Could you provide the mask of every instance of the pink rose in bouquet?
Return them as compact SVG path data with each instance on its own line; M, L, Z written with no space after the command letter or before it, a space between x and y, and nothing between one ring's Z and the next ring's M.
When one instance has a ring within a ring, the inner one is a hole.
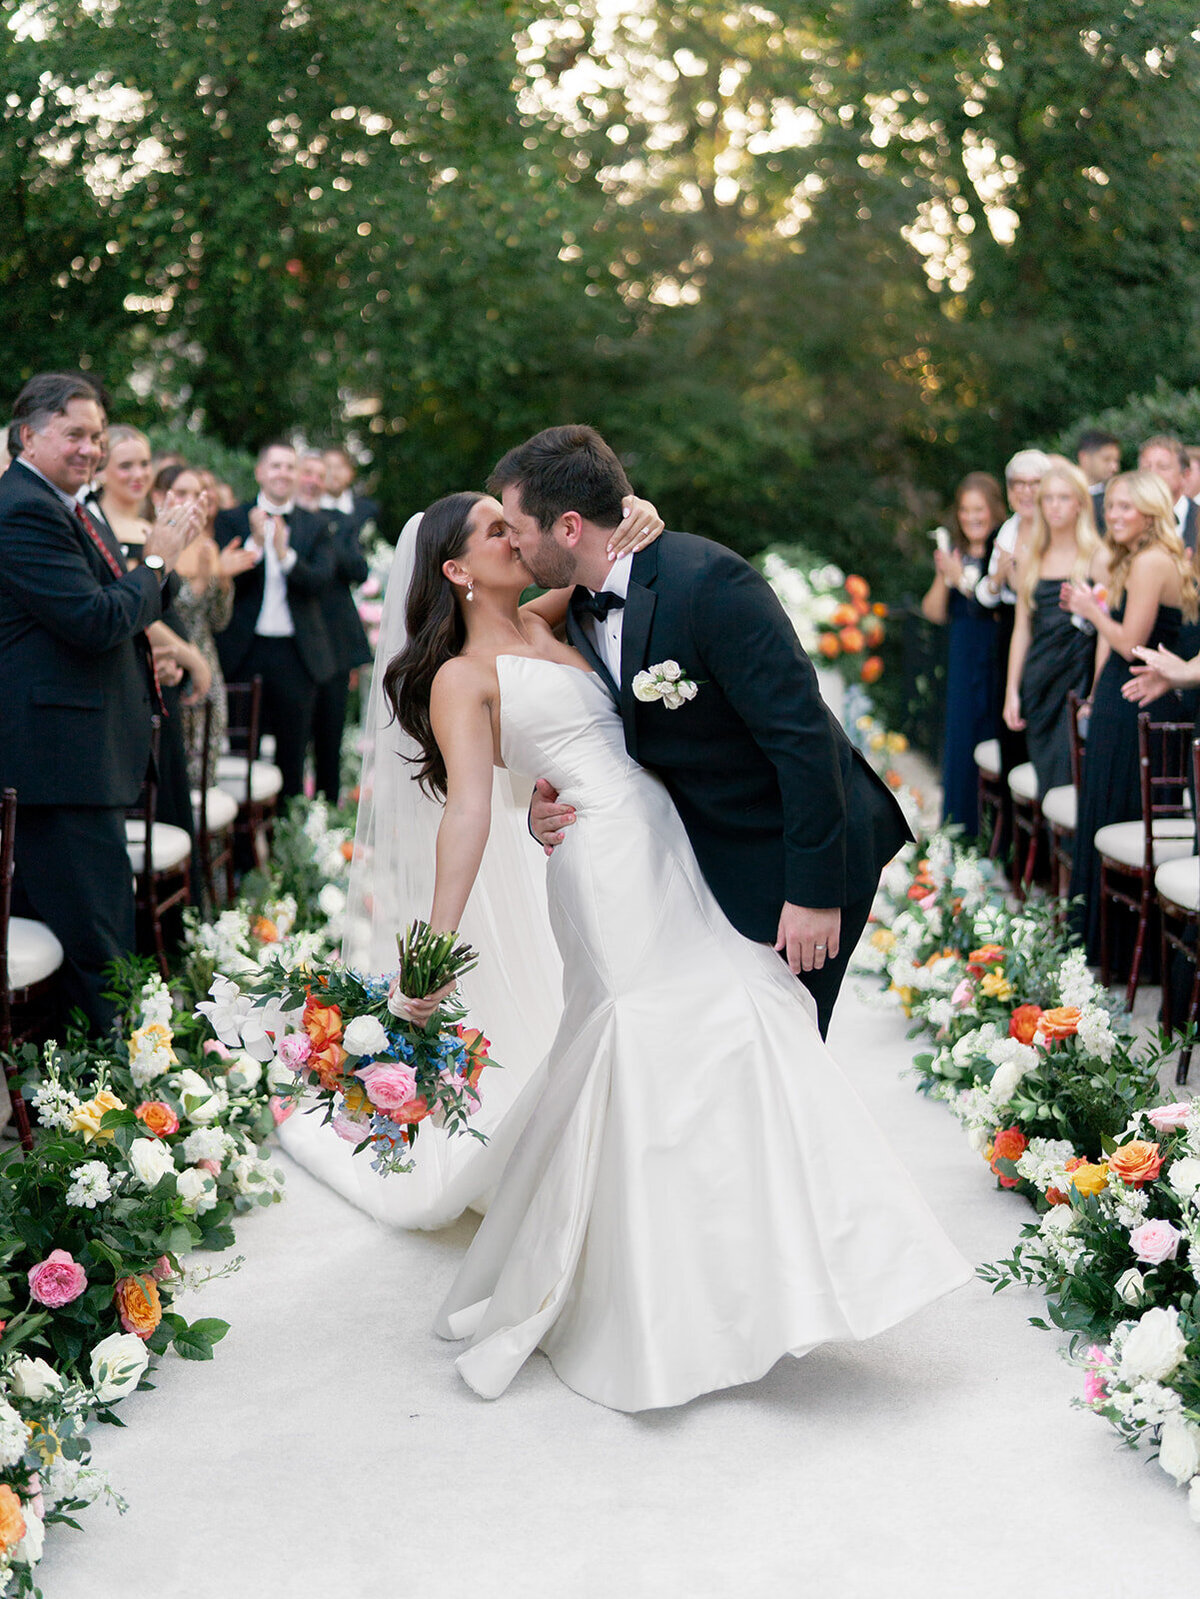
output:
M1184 1101L1156 1107L1147 1112L1147 1118L1158 1132L1164 1132L1177 1129L1185 1125L1191 1106L1190 1102Z
M973 996L974 986L969 977L963 977L955 988L951 996L951 1002L956 1006L962 1007L970 1004Z
M164 1254L159 1256L149 1273L156 1283L161 1283L173 1277L174 1269L168 1256Z
M337 1111L332 1118L331 1125L336 1134L345 1141L356 1145L362 1142L370 1133L370 1124L365 1120L359 1121L347 1115L342 1111Z
M233 1052L217 1039L209 1039L203 1045L203 1053L217 1056L221 1060L226 1061L233 1058Z
M31 1296L36 1302L48 1308L60 1308L78 1298L87 1288L88 1280L84 1270L67 1251L56 1249L51 1252L46 1259L29 1270L28 1279Z
M1159 1264L1166 1260L1175 1258L1184 1235L1168 1222L1160 1220L1148 1220L1129 1232L1130 1243L1139 1261L1153 1265Z
M412 1100L416 1093L416 1074L412 1067L404 1065L389 1065L368 1067L355 1074L363 1081L368 1097L373 1105L384 1111L394 1110Z
M278 1044L278 1061L286 1068L297 1073L303 1070L312 1052L313 1047L311 1039L305 1031L286 1035Z
M269 1100L269 1106L275 1126L279 1126L291 1116L297 1108L294 1101L284 1099L277 1095L272 1095Z

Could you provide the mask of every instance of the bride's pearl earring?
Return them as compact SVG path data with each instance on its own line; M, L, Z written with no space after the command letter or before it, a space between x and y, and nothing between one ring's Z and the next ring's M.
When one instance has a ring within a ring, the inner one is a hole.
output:
M469 581L467 586L465 599L469 602L473 600L473 582Z

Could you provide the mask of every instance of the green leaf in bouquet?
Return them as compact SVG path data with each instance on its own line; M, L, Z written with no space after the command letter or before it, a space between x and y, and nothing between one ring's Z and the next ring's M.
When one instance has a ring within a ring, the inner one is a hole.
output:
M225 1336L230 1324L216 1318L204 1318L176 1332L172 1340L172 1346L183 1358L194 1360L212 1360L215 1343Z

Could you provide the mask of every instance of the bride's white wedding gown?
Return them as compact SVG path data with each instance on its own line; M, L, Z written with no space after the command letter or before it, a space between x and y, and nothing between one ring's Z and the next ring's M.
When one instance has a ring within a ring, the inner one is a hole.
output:
M949 1241L819 1038L810 999L776 954L733 930L703 880L681 822L661 782L628 758L619 715L600 679L568 664L518 656L500 656L501 746L509 770L549 778L578 817L548 864L550 915L564 965L564 1014L551 1051L511 1114L522 1131L436 1325L443 1337L472 1339L456 1363L465 1380L486 1398L500 1395L533 1349L543 1349L566 1384L591 1399L627 1412L679 1404L703 1392L760 1378L784 1353L802 1354L821 1342L868 1338L970 1280L971 1269Z

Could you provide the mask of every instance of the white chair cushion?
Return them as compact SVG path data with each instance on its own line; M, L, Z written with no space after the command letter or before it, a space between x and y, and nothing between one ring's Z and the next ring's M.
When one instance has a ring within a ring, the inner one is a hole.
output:
M10 920L7 952L9 984L13 990L27 988L47 978L61 966L65 954L60 942L50 929L41 922L15 916Z
M216 785L240 803L245 798L247 762L245 756L222 756L217 763ZM255 761L251 779L251 796L256 802L264 803L277 797L281 791L283 779L280 769L269 762Z
M1038 791L1036 772L1031 762L1027 762L1019 765L1012 770L1009 776L1009 785L1012 796L1029 802L1037 799Z
M276 743L274 735L264 732L260 737L259 746L260 757L267 762L273 762L276 751Z
M232 795L219 788L210 788L206 794L206 820L208 831L212 834L222 832L232 825L237 816L238 802ZM201 797L199 791L192 791L191 798L194 813L199 824Z
M1136 869L1142 866L1144 858L1143 822L1137 821L1110 824L1099 829L1095 835L1094 846L1097 852L1120 865ZM1154 863L1156 867L1166 862L1193 854L1196 846L1195 824L1188 818L1159 818L1154 823Z
M1000 748L998 739L990 739L981 742L974 747L974 762L981 771L989 775L998 776L1001 768Z
M1042 801L1042 812L1046 822L1062 831L1074 832L1077 824L1077 794L1073 785L1062 785L1049 790Z
M1200 909L1200 856L1189 855L1168 862L1157 869L1155 875L1155 887L1160 894L1174 905L1195 911Z
M156 874L178 869L189 860L192 850L191 839L184 829L169 824L155 823L152 828L151 851L151 865ZM131 866L135 874L144 869L144 822L136 819L126 819L126 839Z

